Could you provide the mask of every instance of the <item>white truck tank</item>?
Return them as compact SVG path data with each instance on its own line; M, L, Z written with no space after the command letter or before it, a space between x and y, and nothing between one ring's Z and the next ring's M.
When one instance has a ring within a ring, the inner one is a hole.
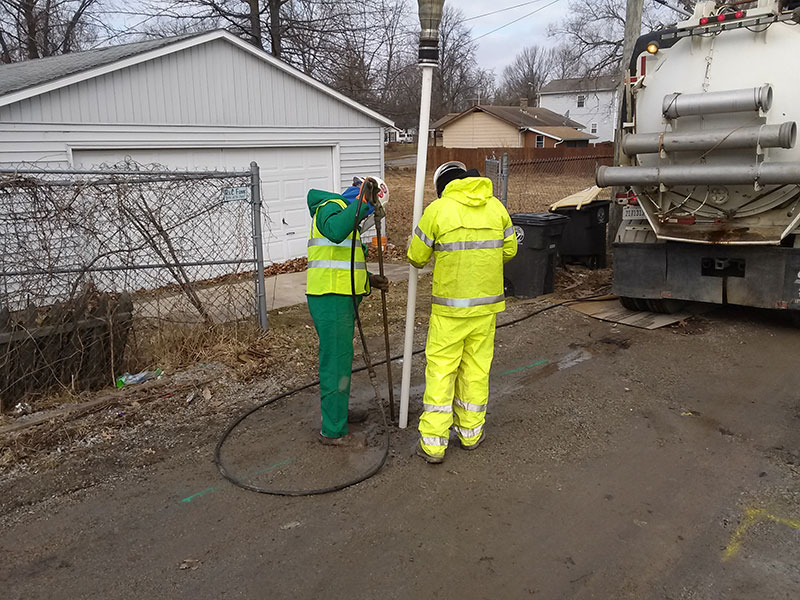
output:
M615 244L615 288L630 307L666 310L676 305L675 299L800 309L800 181L800 148L797 144L797 123L800 117L800 11L794 12L799 1L762 0L745 4L698 3L693 16L679 25L640 38L632 64L629 110L624 114L621 135L624 166L598 168L598 185L627 187L633 206L627 207Z

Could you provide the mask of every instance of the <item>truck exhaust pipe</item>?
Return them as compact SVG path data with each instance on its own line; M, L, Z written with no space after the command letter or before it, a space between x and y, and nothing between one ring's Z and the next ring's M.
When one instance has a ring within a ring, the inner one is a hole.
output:
M800 163L771 162L765 163L718 165L699 164L695 165L667 165L659 167L614 167L600 166L595 174L598 187L625 186L656 186L662 184L666 186L691 185L744 185L748 184L773 185L800 184Z
M773 97L772 85L767 84L762 87L695 94L687 94L673 93L664 97L662 107L663 116L669 119L675 119L682 116L754 111L758 110L767 111L771 108Z
M791 121L776 125L750 126L732 130L710 130L688 133L675 133L629 134L624 136L621 149L628 157L640 154L657 153L662 149L667 152L679 152L702 151L714 149L746 149L759 147L791 149L796 145L797 127L795 122Z

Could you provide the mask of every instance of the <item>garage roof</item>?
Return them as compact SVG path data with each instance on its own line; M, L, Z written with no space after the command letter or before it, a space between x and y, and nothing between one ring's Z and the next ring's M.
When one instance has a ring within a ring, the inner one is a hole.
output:
M10 64L0 65L0 96L26 89L64 77L113 63L122 59L162 48L178 41L198 36L193 34L127 44L106 48L90 50L40 59L29 60Z
M0 65L0 107L101 75L219 39L223 39L254 55L275 67L387 126L394 126L392 120L364 106L224 30L214 31L145 41L4 65Z

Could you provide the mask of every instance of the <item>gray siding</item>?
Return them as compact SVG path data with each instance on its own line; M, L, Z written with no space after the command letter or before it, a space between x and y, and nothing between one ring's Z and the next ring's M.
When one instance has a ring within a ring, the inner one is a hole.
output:
M379 124L368 116L227 42L219 39L136 65L0 108L0 122L33 123L88 123L281 127L373 127Z
M16 124L0 123L0 163L15 164L22 162L36 162L43 166L69 166L69 149L92 148L207 148L276 147L314 145L339 146L340 166L340 184L345 185L356 175L382 172L383 135L381 126L340 128L335 127L313 128L206 127L107 125L81 125L57 126L37 124ZM248 168L247 163L240 168Z

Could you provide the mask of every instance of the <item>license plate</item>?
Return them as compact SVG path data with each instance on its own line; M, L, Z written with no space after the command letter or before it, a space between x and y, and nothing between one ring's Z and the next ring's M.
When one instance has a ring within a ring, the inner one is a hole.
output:
M623 220L643 220L646 218L643 209L639 206L631 205L623 206Z

